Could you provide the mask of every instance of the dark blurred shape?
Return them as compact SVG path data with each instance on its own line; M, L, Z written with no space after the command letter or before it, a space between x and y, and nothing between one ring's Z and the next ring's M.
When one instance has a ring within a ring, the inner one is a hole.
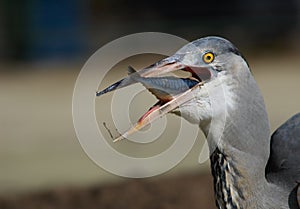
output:
M0 31L4 31L0 36L0 47L2 42L5 48L0 52L0 56L5 56L14 60L24 60L59 59L72 58L85 52L89 55L103 44L125 35L138 32L153 31L171 33L182 37L191 40L208 35L214 35L225 36L239 45L268 47L279 44L283 47L290 37L296 37L299 32L300 8L298 0L241 0L243 1L233 0L198 1L194 0L186 1L179 0L167 1L155 0L151 1L129 0L92 0L88 1L82 0L64 0L57 2L46 0L39 1L35 0L28 1L14 0L5 0L0 3L3 13L0 17ZM91 50L87 53L86 48Z
M82 24L85 16L81 13L85 10L81 1L63 0L56 2L48 0L39 1L39 0L24 1L18 0L5 0L3 3L5 30L5 55L9 58L15 60L42 60L63 59L72 58L82 51L83 43L83 34L80 30Z
M3 56L10 58L19 59L23 57L27 47L28 31L27 33L28 28L26 26L27 22L25 17L27 16L26 9L26 5L25 1L11 0L13 1L4 0L1 5L3 17L3 21L1 27L3 32L4 44Z
M257 36L257 40L271 40L275 37L281 37L286 35L292 31L296 27L299 22L299 5L297 0L289 0L285 1L277 0L246 0L240 1L236 0L222 1L224 0L206 1L193 0L185 1L180 0L166 1L157 0L149 1L130 0L114 1L107 1L93 1L94 5L92 9L95 18L100 20L101 18L110 17L117 20L119 16L124 22L134 22L138 23L145 22L141 27L154 26L155 24L159 29L161 24L163 31L179 34L183 34L191 39L199 38L199 34L221 34L237 36L236 31L245 31L241 34ZM103 7L107 8L103 12L99 12Z

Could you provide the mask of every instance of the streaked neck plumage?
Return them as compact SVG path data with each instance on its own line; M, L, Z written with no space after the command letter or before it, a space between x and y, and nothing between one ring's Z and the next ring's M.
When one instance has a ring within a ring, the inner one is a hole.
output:
M263 98L253 77L246 67L246 63L239 63L238 67L243 65L245 69L239 69L239 72L226 72L223 77L220 77L221 82L225 97L227 100L224 124L224 129L222 126L210 127L210 123L199 124L206 135L209 143L211 156L211 167L214 178L214 182L216 201L218 208L226 209L233 208L288 208L287 204L288 194L284 194L279 188L272 189L277 186L268 183L265 178L265 167L269 156L270 142L270 131L268 118ZM278 192L278 199L272 200L276 195L269 195L276 191ZM233 65L226 69L235 69ZM222 136L213 133L218 133L222 132ZM215 117L219 117L217 112ZM243 62L238 59L237 62Z

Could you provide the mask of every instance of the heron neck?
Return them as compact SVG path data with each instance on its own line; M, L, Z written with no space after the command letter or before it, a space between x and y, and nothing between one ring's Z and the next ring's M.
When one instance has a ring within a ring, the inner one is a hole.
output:
M289 193L273 184L268 183L265 178L264 171L264 164L255 158L251 158L249 155L236 150L236 155L232 155L232 150L221 150L217 147L211 154L210 158L211 164L211 170L214 180L214 185L216 204L219 209L227 209L238 208L243 209L250 208L273 209L273 208L284 209L288 209L288 199ZM248 161L244 159L250 159Z
M234 164L230 162L229 156L228 156L223 153L217 148L211 155L210 159L211 161L211 170L214 180L214 185L216 204L219 209L240 208L245 208L244 206L246 198L248 195L247 191L250 191L246 187L247 184L242 184L246 179L241 175L240 171L236 168Z
M239 83L233 83L230 92L233 99L238 102L233 105L227 107L225 125L221 138L212 138L210 146L212 172L215 180L215 191L217 203L220 208L261 208L257 205L261 205L263 200L258 194L268 192L268 184L265 178L265 167L269 156L270 140L270 131L268 118L264 102L261 94L252 76L250 74L246 80L240 81L233 79ZM220 130L211 129L219 133Z

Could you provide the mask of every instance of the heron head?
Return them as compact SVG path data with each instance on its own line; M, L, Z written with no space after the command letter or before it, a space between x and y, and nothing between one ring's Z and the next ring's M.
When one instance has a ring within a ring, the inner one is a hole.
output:
M234 106L231 91L239 87L239 78L247 76L250 72L246 62L238 50L232 43L225 39L218 37L206 37L191 42L180 49L173 55L162 60L146 68L136 72L131 68L128 76L105 89L97 93L98 96L113 90L127 86L138 82L142 84L157 97L158 101L149 111L145 113L133 128L123 135L124 137L141 128L168 113L174 113L180 115L192 123L198 123L204 131L208 128L213 116L224 113L224 109L218 107L232 108ZM163 75L175 71L185 71L190 73L190 76L183 78L175 76L165 76ZM216 107L213 107L212 99L217 99Z
M230 42L224 38L216 37L206 37L194 41L181 48L174 56L178 58L178 62L185 67L182 70L190 72L192 77L203 83L199 88L195 88L190 94L194 97L188 101L181 104L176 109L172 110L175 114L179 114L190 122L198 124L203 128L206 129L213 117L218 117L230 108L230 109L234 109L236 98L233 98L237 95L234 92L242 86L242 80L251 74L247 63L237 48Z

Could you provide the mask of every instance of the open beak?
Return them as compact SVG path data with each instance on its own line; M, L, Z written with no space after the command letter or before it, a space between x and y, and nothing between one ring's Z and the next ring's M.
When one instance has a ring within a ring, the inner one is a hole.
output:
M96 93L96 97L114 90L128 86L137 83L141 83L153 94L154 94L159 101L146 112L138 121L135 125L123 134L116 138L114 142L118 141L125 138L161 117L175 110L181 105L194 98L194 93L195 89L200 88L208 80L212 77L211 69L207 67L188 66L182 63L179 55L176 54L139 71L135 71L132 67L128 67L129 75L125 78ZM167 76L163 77L164 74L179 70L187 71L191 73L191 77L185 78L181 78L173 76Z

